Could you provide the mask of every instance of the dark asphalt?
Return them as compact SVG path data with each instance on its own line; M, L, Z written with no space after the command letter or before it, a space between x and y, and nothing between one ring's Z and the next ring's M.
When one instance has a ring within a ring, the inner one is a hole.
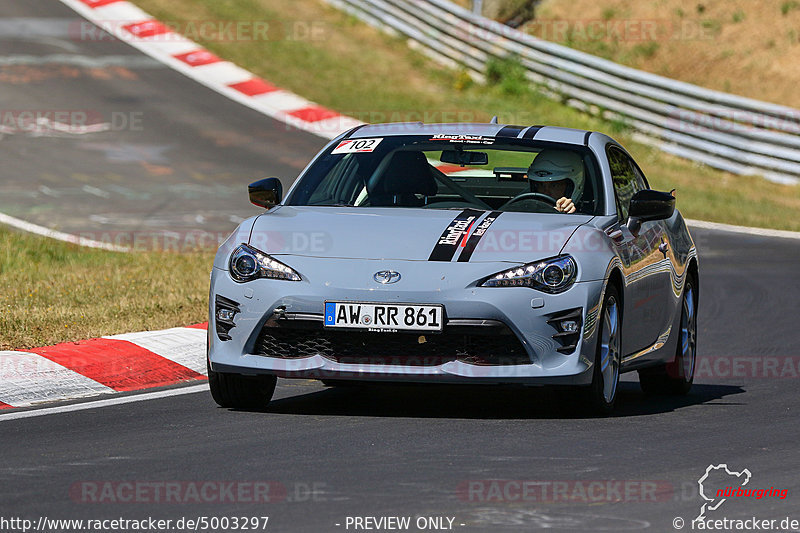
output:
M796 373L800 348L798 317L800 242L695 230L701 263L701 301L699 319L699 377L691 394L681 399L644 398L633 375L626 375L616 416L605 419L583 418L548 390L403 386L327 389L313 381L280 381L274 402L262 413L217 409L207 392L20 420L0 420L0 531L3 518L116 518L271 517L266 531L346 531L346 516L450 517L462 531L672 531L675 516L689 521L700 512L697 481L710 464L726 463L731 470L750 469L750 487L788 489L787 498L728 499L710 518L800 519L798 376L784 367L789 360ZM121 44L45 40L1 37L2 56L71 53L89 57L128 56L140 58L108 80L89 73L38 67L28 70L0 66L0 109L97 109L100 113L143 112L143 129L65 137L4 136L0 141L5 160L0 168L0 211L39 223L73 231L196 228L225 232L235 225L229 217L250 215L243 188L251 178L271 174L292 178L323 141L301 132L287 135L283 126L228 101L165 68L140 62L142 56ZM81 488L121 487L118 483L181 482L183 488L204 482L269 482L276 501L252 504L246 494L224 502L187 503L159 503L151 490L127 503L85 501ZM502 494L463 490L483 480L502 480L485 488L516 487L507 481L567 482L574 500L538 501L512 489ZM58 1L0 2L2 16L74 18ZM582 499L580 491L594 481L613 486L613 481L629 481L630 492ZM752 369L753 362L778 369L765 375ZM655 484L657 491L641 491L637 483Z
M798 377L749 376L719 366L723 375L701 377L687 398L644 398L633 375L627 374L617 414L607 419L585 418L559 403L558 396L548 390L403 386L327 389L313 381L280 381L275 399L263 413L217 409L207 392L80 412L0 422L0 516L97 518L106 517L178 519L183 516L270 516L269 531L344 531L346 516L454 516L457 531L525 531L548 528L560 531L671 531L674 517L695 518L702 502L697 493L697 481L710 464L726 463L732 471L747 468L752 474L749 487L788 489L787 498L730 499L709 516L745 519L754 516L765 519L800 518ZM793 356L796 371L800 338L796 325L800 242L694 230L701 256L700 365L720 356L765 362ZM279 502L163 503L145 495L140 503L84 503L74 487L83 482L274 481ZM636 489L591 501L578 495L576 501L520 501L519 493L511 491L507 501L481 501L487 492L463 490L470 481L491 480L569 482L570 492L588 486L590 481L654 482L656 493Z
M85 21L57 0L0 0L0 148L4 157L0 170L0 212L44 226L104 240L128 239L134 232L149 233L206 231L214 234L230 232L241 220L260 211L247 201L246 184L266 176L280 176L288 186L326 140L295 130L225 98L118 41L82 39L80 28ZM30 128L30 113L73 127L66 132L54 132L46 124ZM109 124L112 130L81 134L78 125Z

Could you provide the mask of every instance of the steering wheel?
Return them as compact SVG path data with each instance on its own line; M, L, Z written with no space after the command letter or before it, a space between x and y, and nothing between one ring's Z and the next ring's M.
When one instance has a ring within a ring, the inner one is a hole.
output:
M501 206L500 210L514 203L525 200L531 200L545 204L550 207L555 211L559 211L556 208L557 200L545 194L536 192L524 192L511 199Z

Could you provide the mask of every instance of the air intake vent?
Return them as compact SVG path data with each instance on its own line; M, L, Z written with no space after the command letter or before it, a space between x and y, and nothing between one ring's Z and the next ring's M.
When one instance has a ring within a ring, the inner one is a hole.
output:
M216 332L219 339L223 341L231 340L230 330L235 327L234 318L240 311L239 303L222 296L215 295L215 315L214 320L216 327Z
M556 333L552 337L561 345L557 350L558 352L566 354L574 352L581 335L582 319L582 307L570 310L564 311L552 315L546 322L555 329Z

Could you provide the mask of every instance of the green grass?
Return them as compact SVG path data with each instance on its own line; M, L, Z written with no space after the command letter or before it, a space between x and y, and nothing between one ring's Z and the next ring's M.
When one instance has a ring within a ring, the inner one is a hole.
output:
M784 16L788 15L790 11L800 8L800 2L793 0L786 0L781 5L781 14Z
M291 11L280 0L136 0L139 5L165 22L212 20L267 21L280 31L268 41L205 42L206 47L279 85L329 107L371 122L408 120L445 121L487 121L496 113L502 122L514 124L549 124L610 132L628 147L645 171L654 189L677 189L678 206L686 217L735 224L800 230L800 187L782 186L754 177L742 177L712 170L631 141L625 122L601 120L544 97L522 79L514 61L496 62L489 86L473 83L462 71L447 70L408 48L404 40L389 37L315 0L293 0ZM50 240L0 229L0 349L21 349L124 332L171 327L205 321L211 253L118 253L90 250ZM317 31L317 38L288 39L301 34L303 27Z
M707 30L709 30L713 36L717 36L721 31L722 25L720 21L716 19L705 19L701 21L701 26Z
M291 10L286 10L284 0L134 0L137 4L161 20L174 22L206 20L267 21L278 30L269 40L209 41L202 43L216 53L229 59L279 85L324 105L368 122L423 120L427 122L448 121L487 121L494 115L508 124L546 124L597 130L611 134L626 146L642 166L652 186L666 190L678 188L678 206L687 218L800 231L800 187L778 185L756 177L740 177L668 155L632 141L624 122L596 118L544 97L525 81L514 60L494 61L488 66L488 86L467 81L464 72L447 69L408 48L404 40L388 36L317 0L293 0ZM295 39L298 34L285 28L314 26L315 38ZM636 52L642 55L655 55L658 45L649 45ZM718 22L712 20L705 23L714 27Z
M125 332L183 326L206 321L209 274L213 257L211 253L121 253L93 250L49 239L16 232L0 228L0 350L23 349Z
M604 8L602 14L603 21L604 20L610 20L614 18L617 14L617 11L613 8Z

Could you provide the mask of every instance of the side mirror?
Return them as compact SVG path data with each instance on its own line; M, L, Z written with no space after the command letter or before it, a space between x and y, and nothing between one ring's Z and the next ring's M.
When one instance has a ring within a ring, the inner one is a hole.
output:
M674 196L670 193L646 189L635 193L630 202L628 227L632 233L637 234L642 222L660 220L669 218L674 214L676 200Z
M257 206L269 209L281 202L282 196L282 184L278 178L271 177L260 180L250 184L248 187L249 198L251 203Z

